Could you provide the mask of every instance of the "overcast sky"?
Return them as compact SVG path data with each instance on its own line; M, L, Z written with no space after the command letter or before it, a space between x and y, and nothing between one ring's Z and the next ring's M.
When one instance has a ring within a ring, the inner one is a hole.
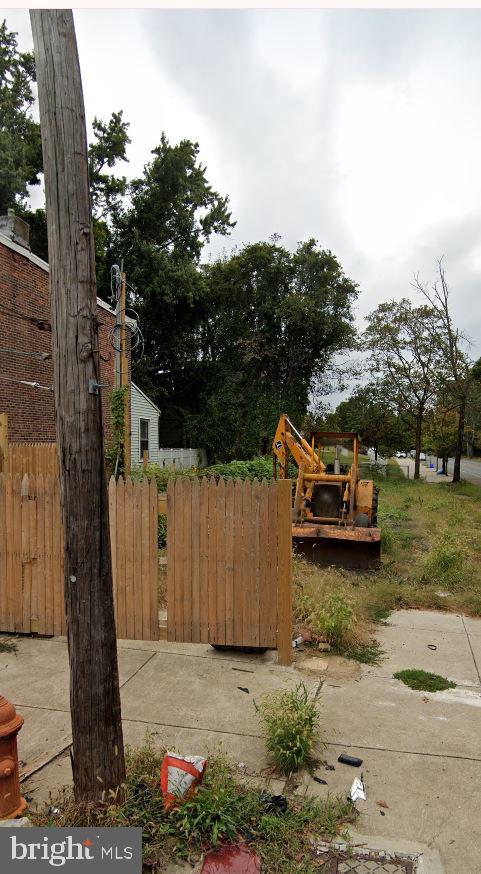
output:
M436 259L443 254L457 320L473 339L473 354L481 355L481 10L374 11L364 10L260 10L254 11L80 10L75 15L87 116L105 118L120 108L131 125L128 176L138 175L164 130L172 143L186 137L198 141L211 184L223 194L229 194L236 227L230 238L212 240L211 252L278 234L289 248L312 236L337 255L347 275L359 283L358 322L381 301L406 295L418 300L410 285L414 270L427 280L434 278ZM8 27L19 31L22 48L32 45L27 11L5 10Z

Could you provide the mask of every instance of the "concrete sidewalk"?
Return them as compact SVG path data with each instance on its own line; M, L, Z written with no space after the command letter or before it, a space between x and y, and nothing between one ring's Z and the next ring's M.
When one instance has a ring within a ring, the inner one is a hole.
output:
M436 470L431 468L424 462L420 462L420 476L429 483L452 482L452 475L437 474ZM414 475L415 463L414 459L408 458L404 459L396 459L404 474L408 478L413 479Z
M325 796L328 792L346 795L358 770L336 762L342 751L361 756L368 801L356 803L361 814L355 830L381 840L420 842L441 855L447 873L480 871L481 826L477 810L481 773L481 621L450 614L406 611L395 613L387 625L378 629L378 637L388 656L380 666L372 667L318 654L312 671L311 653L298 652L293 668L279 668L270 653L260 656L220 653L207 646L127 641L118 642L125 740L139 745L148 729L160 746L172 746L187 754L207 754L221 747L254 780L270 772L253 703L266 691L295 685L301 678L312 688L324 677L322 704L322 739L327 743L322 757L336 770L317 770L329 785L319 785L306 774L299 779L296 792ZM26 718L18 740L24 772L35 771L22 787L38 801L71 779L69 757L64 752L70 744L67 652L65 639L19 638L17 654L0 654L0 689ZM456 689L434 694L412 691L391 677L394 671L410 667L423 668L449 677L459 684ZM284 783L276 779L271 789L282 792Z

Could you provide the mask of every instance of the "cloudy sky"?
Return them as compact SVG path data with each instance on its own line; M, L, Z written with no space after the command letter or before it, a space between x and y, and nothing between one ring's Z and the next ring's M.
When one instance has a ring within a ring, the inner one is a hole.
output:
M275 231L287 247L312 236L338 256L346 273L359 283L358 322L383 299L416 296L410 285L414 270L426 280L434 278L436 259L443 254L457 321L473 340L473 354L481 353L481 10L257 10L251 11L79 10L75 14L87 116L105 118L120 108L131 125L128 176L138 175L164 130L172 143L183 137L198 140L210 182L223 194L228 192L237 226L230 238L211 241L214 256L226 246L267 239ZM4 10L8 25L19 32L22 48L32 45L27 11Z

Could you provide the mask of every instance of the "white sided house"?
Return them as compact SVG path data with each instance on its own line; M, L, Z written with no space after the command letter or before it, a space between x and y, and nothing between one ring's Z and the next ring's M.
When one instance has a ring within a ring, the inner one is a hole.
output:
M159 423L160 409L131 381L131 465L142 463L144 450L148 452L149 462L157 464L159 460Z
M138 386L131 382L131 466L143 464L143 453L147 450L149 463L158 465L162 467L175 467L181 469L206 466L205 451L192 448L159 448L159 418L161 414L160 410Z

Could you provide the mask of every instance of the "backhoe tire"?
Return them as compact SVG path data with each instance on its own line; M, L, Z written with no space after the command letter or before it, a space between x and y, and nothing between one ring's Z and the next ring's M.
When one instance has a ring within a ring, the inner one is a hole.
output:
M365 528L369 527L369 518L367 514L363 513L359 513L356 517L354 523L355 527Z

